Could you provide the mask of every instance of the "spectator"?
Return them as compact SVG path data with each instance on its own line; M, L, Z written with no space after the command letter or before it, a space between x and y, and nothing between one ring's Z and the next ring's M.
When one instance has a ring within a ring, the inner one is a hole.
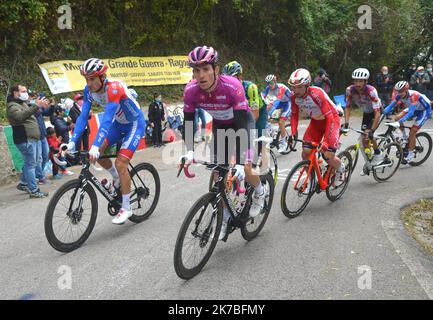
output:
M201 108L196 108L195 113L194 123L193 127L195 139L195 142L205 141L206 137L206 120L205 111ZM200 133L199 135L198 130L199 118L201 122L201 140L200 137Z
M81 113L82 109L81 110L84 99L84 96L79 93L74 96L74 101L70 100L72 101L72 107L70 108L69 117L70 122L74 124L75 125L77 120ZM77 143L76 148L77 151L84 150L89 150L89 142L90 126L88 122L87 125L82 135L79 139ZM89 115L88 120L90 120L92 116L92 111L90 111Z
M42 192L37 185L36 177L37 155L37 145L41 135L39 126L35 116L38 110L38 106L48 108L48 101L44 98L36 100L36 105L28 106L27 102L29 98L28 92L26 87L22 85L17 85L11 88L11 92L7 99L7 117L13 129L13 137L14 143L22 155L24 162L23 171L17 189L29 193L31 198L40 198L47 197L48 193Z
M420 66L419 65L416 72L412 75L410 83L412 85L412 89L421 93L424 94L426 93L426 85L430 83L430 79L428 75L425 71L424 67Z
M149 106L149 110L148 114L149 122L153 129L152 134L153 148L161 147L162 143L162 123L165 119L164 111L164 107L162 102L162 98L160 94L154 93L154 98L153 102Z
M429 78L430 82L427 84L426 89L427 89L426 92L427 97L432 101L433 101L433 67L431 62L430 61L427 65L426 72Z
M61 136L62 138L62 143L69 143L69 132L75 127L73 123L69 123L63 118L64 110L61 106L62 105L58 105L54 107L54 111L52 115L50 120L52 125L54 126L56 133L57 137Z
M38 145L38 152L36 152L40 155L40 159L37 162L36 173L36 177L38 180L38 184L46 184L45 172L45 168L48 163L49 159L49 148L47 139L46 134L46 128L45 123L44 116L49 116L53 113L54 103L54 99L49 100L49 104L48 108L38 107L37 111L35 115L39 125L40 131L41 136ZM37 96L35 93L30 93L30 101L29 105L35 105Z
M411 80L412 75L416 72L416 64L413 63L409 69L406 73L406 81L408 82L412 81Z
M329 78L329 76L325 70L322 67L318 73L318 74L314 80L314 86L315 86L322 88L328 95L331 90L332 81Z
M55 160L54 159L55 155L56 157L59 152L59 148L62 140L62 137L57 137L55 131L56 130L52 127L48 127L46 131L47 138L50 150L49 157L52 163L52 169L53 179L59 179L64 175L70 175L69 171L63 166L59 166ZM58 160L64 162L66 161L65 157L59 155ZM59 174L59 168L60 169L60 173L62 174Z
M376 83L378 92L383 106L388 106L391 102L391 97L394 84L392 77L389 73L388 71L388 67L387 66L383 66L380 73L376 75Z

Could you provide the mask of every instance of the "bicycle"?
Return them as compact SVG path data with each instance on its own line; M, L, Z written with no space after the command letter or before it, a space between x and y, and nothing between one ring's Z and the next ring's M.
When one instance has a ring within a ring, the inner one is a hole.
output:
M244 181L243 189L238 182L233 180L233 170L228 166L211 164L206 162L196 161L219 175L212 190L199 198L187 213L178 235L175 247L174 258L174 267L177 275L184 280L190 279L199 273L208 261L217 243L223 220L223 204L228 208L230 215L226 234L222 241L227 241L229 235L239 228L244 239L250 241L258 235L266 222L272 206L274 192L273 177L268 173L260 177L261 181L266 184L267 194L262 212L256 218L251 218L249 214L254 188ZM194 178L194 174L189 173L188 168L183 162L179 167L178 178L183 169L187 178Z
M431 136L426 132L417 132L416 137L416 144L414 150L414 158L411 162L407 163L405 159L403 159L407 156L408 150L408 140L400 137L394 134L395 130L399 128L399 126L393 126L389 125L387 131L383 134L379 135L384 141L391 142L391 141L400 144L402 149L402 159L401 164L408 164L414 166L418 166L424 163L429 157L432 151L433 144ZM403 126L404 129L411 129L411 127Z
M107 210L110 216L116 216L121 208L122 202L122 195L119 189L113 188L112 192L106 189L101 183L90 171L89 153L82 150L79 154L83 165L79 178L67 182L56 191L46 210L44 227L47 240L54 249L61 252L70 252L78 248L85 242L92 232L96 221L98 210L97 196L94 188L100 192L108 202ZM158 173L154 166L148 163L141 163L135 166L129 163L132 186L132 191L130 195L130 201L133 213L129 220L135 223L139 223L149 218L156 208L160 193L160 181ZM102 155L99 159L110 158L115 158L117 154L112 155ZM67 227L58 233L56 227ZM149 176L153 181L148 181Z
M360 134L359 141L355 144L346 148L346 151L350 153L353 161L353 171L356 166L359 156L359 149L365 160L365 164L363 170L368 176L372 171L374 179L378 182L383 182L391 178L395 173L401 164L403 157L403 151L401 147L397 142L387 141L386 137L379 135L380 138L378 143L378 147L381 153L384 157L384 160L379 164L375 166L370 165L374 155L372 140L370 138L368 147L364 148L362 141L362 136L366 134L364 131L351 128L350 129ZM390 126L388 123L386 125Z
M293 218L299 215L305 209L314 193L320 193L325 190L327 198L333 202L341 198L348 186L350 180L352 169L352 161L350 153L346 151L339 152L338 156L345 166L344 179L342 183L338 184L335 180L335 170L329 165L324 165L324 155L319 151L322 144L312 143L313 148L309 160L304 160L295 165L286 178L281 195L281 207L284 215L289 218ZM298 139L299 142L303 143L303 141ZM290 198L287 197L290 193Z
M262 152L259 156L256 164L252 164L255 169L260 169L264 163L269 166L269 172L273 177L275 187L277 185L278 177L278 161L276 156L272 149L271 145L274 139L265 136L261 136L260 138L253 140L256 142L263 143L269 153L269 158L263 156L263 150ZM211 174L209 180L209 191L211 191L215 183L213 174ZM268 164L269 159L271 158L272 164Z

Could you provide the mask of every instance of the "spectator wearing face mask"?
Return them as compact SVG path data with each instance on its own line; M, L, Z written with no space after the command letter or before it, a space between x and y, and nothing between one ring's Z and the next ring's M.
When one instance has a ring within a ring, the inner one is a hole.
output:
M389 73L388 67L387 66L383 66L380 73L376 75L376 80L377 90L380 98L382 102L382 105L387 106L391 103L391 97L394 84L392 77Z
M153 129L152 134L153 147L161 147L162 143L162 123L165 119L164 108L161 95L155 92L153 102L149 106L149 110L148 114L149 122Z
M433 73L432 64L431 62L427 64L426 72L428 76L430 81L426 86L426 94L428 98L432 101L433 101Z
M419 65L416 72L412 75L410 83L412 87L412 89L421 93L425 95L427 88L426 86L430 83L430 79L428 75L425 71L424 67L420 66Z
M416 72L417 66L416 68L416 64L412 64L411 66L406 73L406 77L405 77L407 82L410 82L411 80L412 75Z
M40 156L38 153L38 145L41 135L39 126L35 116L38 111L38 107L48 108L48 100L44 98L36 99L35 105L28 106L29 95L26 87L22 85L17 85L11 88L11 92L7 99L7 117L11 126L12 126L14 143L21 154L24 162L23 171L17 189L29 193L31 198L43 198L48 196L48 193L42 192L37 185L36 174L37 163Z
M315 86L322 88L328 95L331 90L332 81L329 78L329 76L325 70L322 67L318 73L318 74L314 80L314 86Z

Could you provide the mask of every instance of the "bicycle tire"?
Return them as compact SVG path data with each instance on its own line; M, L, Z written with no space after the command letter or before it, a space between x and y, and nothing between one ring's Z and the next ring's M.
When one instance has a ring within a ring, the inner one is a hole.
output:
M348 185L350 181L351 175L353 171L352 166L352 161L351 154L347 151L345 150L341 152L336 156L340 159L344 159L345 158L349 160L346 164L345 162L346 170L347 171L349 171L344 182L343 181L344 186L340 185L336 188L342 189L335 195L331 194L331 189L333 184L332 179L336 176L331 174L329 177L328 186L326 189L326 195L329 200L333 202L339 200L347 189Z
M348 147L344 150L349 152L352 158L352 174L353 172L354 171L358 161L359 157L359 146L358 149L356 145L352 145Z
M241 235L245 240L250 241L254 239L260 233L264 226L268 218L270 211L272 207L274 192L274 181L272 175L269 173L261 176L260 179L262 183L266 181L269 187L269 197L265 201L264 212L259 214L258 216L247 221L245 225L241 229ZM254 220L261 216L262 220L258 224L256 229L252 230L248 230L250 225L255 224L256 220Z
M132 194L131 201L131 207L134 214L128 219L135 223L139 223L144 221L149 218L154 211L158 203L160 194L160 180L159 175L155 167L149 163L141 163L133 167L136 170L130 170L130 176L132 181L135 175L144 170L150 172L155 182L155 194L152 202L148 210L144 214L138 215L136 214L137 210L133 208L135 198ZM138 182L142 182L139 179ZM132 185L133 187L133 182ZM133 190L136 191L138 190Z
M310 160L304 160L295 165L290 172L287 177L283 186L283 190L282 190L280 202L283 213L286 217L290 218L294 218L304 211L310 200L314 192L313 186L315 186L315 181L314 170L312 170L309 178L310 182L308 193L304 194L306 197L304 203L296 210L289 210L286 200L289 183L298 170L298 169L303 168L308 171L310 164ZM298 195L299 198L299 192Z
M409 165L414 166L418 166L424 163L429 157L432 151L432 145L433 145L431 136L428 133L424 132L418 132L416 135L416 142L415 151L418 147L418 137L422 137L421 136L426 138L428 142L428 149L427 153L421 160L417 161L416 160L415 161L416 157L410 162L409 161Z
M59 240L54 231L53 224L53 219L56 207L63 196L67 192L80 186L82 182L78 179L73 179L75 180L68 181L57 190L49 202L45 215L44 226L46 238L51 246L58 251L67 253L77 249L85 242L90 235L94 227L96 221L98 210L98 203L95 191L90 184L85 184L84 191L89 197L92 205L89 223L82 235L75 241L71 243L66 243ZM79 196L78 192L75 199Z
M391 174L385 177L380 177L378 174L380 169L381 170L383 169L381 168L375 169L374 167L372 170L374 179L378 182L383 182L391 178L395 173L398 169L403 159L403 150L400 144L395 142L392 142L384 145L382 144L380 148L382 149L380 153L385 154L385 149L389 149L393 146L397 148L397 150L396 154L398 157L398 161L397 165L391 173ZM389 150L385 157L384 161L388 161L386 159L387 159L389 155Z
M190 267L185 266L183 259L183 246L186 234L193 219L203 206L215 205L217 194L215 193L207 193L198 199L188 212L184 220L178 235L176 242L174 254L174 266L176 274L182 279L187 280L192 278L200 272L207 262L212 254L215 247L218 241L218 236L221 229L223 217L223 209L222 202L219 203L217 209L215 231L213 239L208 239L206 244L209 243L209 246L207 252L197 265ZM192 223L196 224L197 220Z

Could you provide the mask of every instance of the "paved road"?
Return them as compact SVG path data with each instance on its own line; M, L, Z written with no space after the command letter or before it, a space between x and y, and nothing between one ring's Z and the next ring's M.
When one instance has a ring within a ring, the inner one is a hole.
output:
M300 159L299 153L280 157L279 163L283 171L275 191L274 204L269 219L259 237L248 243L237 233L232 235L227 243L219 242L208 263L199 275L187 282L178 278L173 269L173 255L176 238L186 212L196 199L203 194L207 186L208 173L203 168L194 168L197 179L176 178L176 166L162 163L160 150L148 149L137 154L133 162L150 161L158 168L162 185L161 197L156 211L147 222L136 225L129 222L122 226L114 226L105 210L106 200L99 199L99 214L95 229L83 247L69 254L62 254L52 249L45 238L43 225L45 210L50 199L30 200L27 195L19 193L12 186L0 187L0 236L0 298L5 299L246 299L433 299L433 259L425 254L411 237L406 234L399 217L399 208L421 197L433 197L433 159L428 160L421 168L401 168L389 182L379 184L371 177L359 177L359 165L342 200L330 204L324 194L315 195L306 210L296 219L289 220L281 212L279 200L285 173ZM64 289L63 283L65 266L72 271L72 289ZM356 135L352 133L342 141L346 147L355 141ZM70 177L49 185L50 195L66 180ZM364 279L371 271L371 289ZM425 129L432 129L430 122Z

